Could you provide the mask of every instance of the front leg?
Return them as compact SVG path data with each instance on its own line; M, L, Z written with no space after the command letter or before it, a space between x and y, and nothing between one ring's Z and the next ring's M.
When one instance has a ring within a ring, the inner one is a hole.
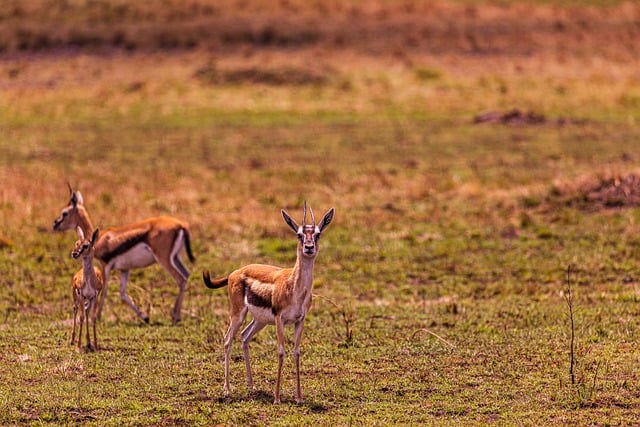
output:
M87 349L88 351L92 351L94 350L91 339L89 325L91 312L90 314L90 300L86 298L83 298L83 304L84 316L86 323L86 335Z
M281 403L280 396L281 377L282 369L285 353L285 342L284 325L281 316L281 314L277 314L275 318L275 324L277 337L278 347L278 365L276 386L274 396L274 403L277 404Z
M138 308L133 302L126 292L129 275L129 270L121 270L121 275L120 294L123 301L128 305L129 305L134 312L147 323L149 323L149 317L143 313Z
M74 296L73 317L73 327L71 337L71 345L73 345L75 341L76 327L76 326L78 311L79 304L74 290Z
M93 330L94 347L95 351L98 351L99 349L97 337L97 327L96 325L97 321L98 301L98 297L92 299L90 311L91 311L91 319Z
M294 353L293 353L296 372L296 403L301 404L303 401L301 388L300 381L300 366L299 362L300 350L300 346L303 328L304 322L304 316L302 319L295 323L294 342Z

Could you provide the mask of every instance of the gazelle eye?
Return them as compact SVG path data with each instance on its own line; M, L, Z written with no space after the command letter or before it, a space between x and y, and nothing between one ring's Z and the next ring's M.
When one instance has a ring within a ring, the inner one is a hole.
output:
M63 211L65 212L62 212L62 216L63 218L67 216L68 216L68 212L67 211Z
M300 233L298 233L297 236L299 240L303 240L304 238L304 234Z

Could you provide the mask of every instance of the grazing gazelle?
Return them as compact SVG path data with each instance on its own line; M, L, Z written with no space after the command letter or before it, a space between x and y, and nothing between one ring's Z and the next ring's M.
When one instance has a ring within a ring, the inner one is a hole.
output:
M102 274L99 268L93 266L94 246L98 238L99 230L96 229L90 239L86 239L81 227L77 227L78 239L70 255L75 259L81 259L83 267L74 276L72 281L74 306L73 313L73 328L71 338L71 345L74 345L78 308L81 308L80 321L80 325L78 337L78 351L80 351L82 346L82 329L86 318L86 333L87 349L96 351L99 350L96 331L97 303L98 297L104 288L104 283ZM93 326L93 336L94 340L92 346L90 335L89 327L90 319Z
M255 264L248 265L236 270L227 276L212 280L208 271L203 272L204 283L209 288L217 288L228 285L230 312L230 323L224 338L224 357L225 375L224 392L227 397L230 393L229 376L230 350L233 341L248 312L251 312L253 319L241 334L247 381L250 389L254 389L249 356L249 343L253 336L269 324L275 324L278 346L278 363L277 378L274 395L274 403L280 403L280 391L282 367L285 354L285 342L284 325L293 323L295 327L293 356L296 370L296 403L302 403L300 380L299 350L305 316L311 305L312 297L314 261L318 253L318 241L322 232L332 221L334 214L334 208L329 209L317 226L311 209L312 224L306 224L306 202L305 202L302 222L300 226L282 209L282 215L285 221L296 234L298 239L296 263L293 268L281 268L269 265Z
M104 229L95 245L95 258L99 260L103 272L105 287L101 297L98 312L99 319L102 311L111 270L121 271L120 288L121 298L148 324L149 319L133 302L126 291L130 269L147 267L157 262L168 271L178 284L180 289L172 314L173 324L179 323L181 316L181 308L189 274L180 257L180 252L184 247L191 262L195 260L190 248L190 231L187 223L169 216L159 216L124 226ZM75 230L79 226L86 235L90 235L94 229L84 204L82 194L78 191L74 192L69 185L70 200L67 206L62 209L60 216L54 220L53 231Z

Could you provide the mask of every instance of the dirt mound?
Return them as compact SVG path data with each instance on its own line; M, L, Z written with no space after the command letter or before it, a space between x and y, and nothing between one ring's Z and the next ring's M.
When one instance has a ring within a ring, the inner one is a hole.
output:
M615 208L640 206L640 174L630 174L623 177L614 177L600 178L583 183L579 185L574 189L568 189L562 190L554 189L553 194L551 198L566 204L587 210L597 210Z
M477 114L473 120L473 124L497 124L518 126L533 125L542 125L547 124L559 126L573 124L583 124L586 120L565 117L549 118L543 114L532 111L525 111L515 108L506 112L493 111Z
M235 69L221 69L214 64L208 64L196 71L195 76L204 83L209 84L238 84L242 83L261 84L276 86L289 85L321 85L329 81L324 70L289 66L277 67L250 67Z
M518 109L514 109L506 112L499 112L493 111L476 115L474 118L474 123L479 124L483 123L498 124L523 125L540 124L547 123L547 119L544 115L530 111L522 111Z

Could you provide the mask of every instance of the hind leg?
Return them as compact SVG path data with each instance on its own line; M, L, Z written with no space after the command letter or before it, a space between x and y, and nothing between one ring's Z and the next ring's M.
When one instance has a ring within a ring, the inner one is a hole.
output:
M255 390L252 377L249 354L249 343L254 336L267 325L263 323L258 323L254 318L249 325L242 331L241 335L245 365L246 369L246 373L247 383L250 390Z
M171 275L177 283L179 287L179 291L172 313L173 325L177 324L181 319L181 314L182 306L187 285L187 281L189 276L189 272L186 268L177 254L175 254L167 261L158 259L158 263L162 265Z
M224 364L225 372L224 395L229 397L230 393L230 383L229 379L230 373L230 355L231 345L237 333L245 318L248 311L247 307L245 307L235 315L231 315L230 323L224 338Z

